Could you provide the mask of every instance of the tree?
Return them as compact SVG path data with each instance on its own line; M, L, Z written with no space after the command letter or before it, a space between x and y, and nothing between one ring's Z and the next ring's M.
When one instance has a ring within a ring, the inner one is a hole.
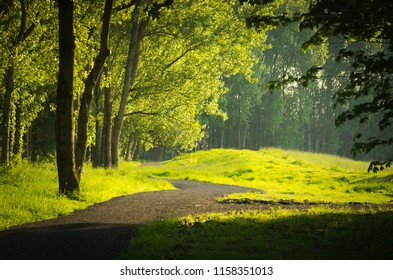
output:
M132 15L132 19L130 35L130 42L128 50L128 54L124 80L123 85L123 89L120 104L117 115L114 119L114 125L112 130L111 149L112 163L113 167L118 165L119 148L119 144L121 129L123 124L124 116L131 85L133 84L135 80L139 62L140 48L141 42L144 36L144 32L149 22L149 17L143 17L143 11L141 7L142 4L140 0L137 0L135 4L134 10Z
M79 190L79 182L77 174L75 162L74 131L73 111L74 91L74 64L75 48L74 25L74 2L71 0L58 0L58 7L59 31L59 66L56 105L56 155L59 185L59 192L69 195Z
M335 92L334 99L336 106L341 105L344 110L336 119L336 125L339 126L352 119L358 119L360 124L373 120L377 125L379 133L364 139L363 134L359 132L355 137L355 142L352 149L352 154L367 153L377 147L393 144L392 122L393 114L393 94L392 90L393 58L391 54L393 50L393 22L392 2L381 0L369 1L365 0L353 1L327 0L310 0L308 11L299 13L292 17L281 14L268 19L255 15L249 19L250 25L257 26L265 24L267 20L276 24L298 21L302 29L313 29L314 33L302 46L303 50L308 50L312 47L321 45L329 38L341 39L345 44L337 56L337 61L349 63L351 67L346 84ZM318 71L322 70L321 66L310 68L307 74L295 79L291 78L286 80L287 83L296 81L306 85L309 81L319 78ZM377 171L391 165L391 160L385 161L373 161L370 165L369 170ZM361 42L367 42L371 45L378 45L381 50L369 50L362 48L353 51L350 47ZM250 1L259 4L266 1ZM353 104L355 99L360 102Z
M12 100L15 87L15 70L17 57L17 50L30 35L34 30L36 26L35 22L28 23L28 8L25 0L19 0L19 6L16 11L13 4L9 1L3 3L4 7L2 7L1 15L9 16L0 24L6 27L11 26L11 30L15 32L8 32L9 36L5 36L6 48L7 48L6 52L9 56L7 61L5 61L6 68L5 70L4 77L5 91L3 103L3 115L1 129L2 133L1 158L1 163L6 164L10 162L11 148L10 136L11 126ZM20 24L18 29L14 29L15 26L8 23L13 22L15 17L19 17Z
M79 179L80 179L86 155L88 132L88 126L90 113L90 109L94 91L97 85L98 80L104 67L105 61L109 57L110 53L108 42L110 22L112 11L113 0L106 0L102 20L102 24L100 46L99 52L95 58L93 67L90 71L85 82L84 91L82 95L78 119L78 130L76 148L76 167Z
M321 0L312 2L308 12L301 16L302 28L315 28L316 31L304 45L305 49L312 45L318 45L327 37L342 37L348 44L340 50L337 60L349 62L352 68L349 77L349 83L334 94L335 103L347 108L336 118L336 124L339 126L349 120L358 119L360 124L373 120L378 125L379 133L366 139L362 138L362 133L358 133L355 137L355 142L352 149L353 154L362 153L367 153L378 146L393 145L393 130L392 126L393 112L393 59L392 55L393 47L393 3L381 0L371 1L349 1ZM357 44L364 41L381 46L379 51L369 51L363 48L354 51L350 49L351 45ZM369 171L373 170L375 172L391 165L392 160L386 161L374 161L370 164ZM362 102L351 106L351 101L356 99Z
M159 18L147 17L143 12L146 8L140 11L141 20L150 18L145 30L140 46L140 51L138 55L138 68L127 92L122 84L121 102L114 98L113 107L118 113L114 123L120 120L120 108L124 105L124 117L128 119L122 121L122 129L118 147L123 143L130 143L130 134L134 133L132 142L138 142L147 149L155 147L166 147L170 149L191 150L203 136L205 130L198 116L205 110L210 114L219 114L217 103L224 87L221 77L230 75L242 71L249 75L251 66L254 60L251 56L251 49L259 40L255 31L246 29L244 20L246 9L239 8L236 1L229 1L224 4L221 0L197 1L176 1L167 8L161 7ZM111 76L125 76L124 68L125 60L120 57L125 54L119 53L119 58L115 58ZM113 85L113 97L118 96L119 87L117 78ZM112 156L119 154L113 150ZM236 34L233 38L227 34ZM112 145L117 139L112 138ZM122 97L127 93L127 98Z

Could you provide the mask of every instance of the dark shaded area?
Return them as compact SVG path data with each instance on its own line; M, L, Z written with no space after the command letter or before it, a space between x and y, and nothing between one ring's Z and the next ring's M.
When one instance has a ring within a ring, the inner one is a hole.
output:
M9 259L13 260L22 259L57 259L61 260L74 259L89 259L93 260L106 259L113 259L120 254L124 245L136 229L137 225L80 223L81 224L67 224L42 226L39 224L26 228L20 228L0 233L0 259Z
M251 217L243 218L236 218L223 221L214 220L202 221L197 218L193 220L185 219L178 221L161 222L145 229L141 228L140 235L154 231L155 240L160 240L160 244L155 244L154 248L136 238L131 244L129 253L125 258L136 259L242 259L277 259L292 260L297 259L340 260L379 259L391 260L393 256L393 212L382 212L376 214L366 213L362 214L344 213L314 214L306 213L299 215L277 218L266 221L261 221Z

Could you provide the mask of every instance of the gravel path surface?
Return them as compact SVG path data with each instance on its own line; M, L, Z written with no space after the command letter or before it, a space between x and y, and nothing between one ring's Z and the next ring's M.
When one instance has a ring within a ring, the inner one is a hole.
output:
M156 220L185 215L191 213L200 213L212 211L227 211L233 209L257 209L266 208L266 205L244 205L220 204L213 201L216 197L229 193L250 191L250 189L233 186L174 180L173 184L178 190L142 193L115 198L109 201L92 206L84 210L78 211L70 215L40 222L17 226L5 231L0 231L0 259L115 259L125 248L126 244L139 225L147 224Z

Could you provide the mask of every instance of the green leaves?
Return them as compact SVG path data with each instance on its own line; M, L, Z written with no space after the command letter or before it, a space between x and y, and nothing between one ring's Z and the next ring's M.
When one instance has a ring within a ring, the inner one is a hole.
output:
M168 9L160 9L160 16L149 23L143 42L136 81L132 88L127 110L128 117L127 128L141 138L146 147L158 146L179 147L186 150L194 147L203 136L204 132L203 126L200 122L200 115L209 114L223 115L218 106L219 97L224 93L223 77L242 71L249 77L254 60L251 56L251 48L260 41L261 36L254 31L246 28L245 19L245 8L237 7L235 1L223 2L219 0L211 0L197 1L189 0L187 1L174 1Z

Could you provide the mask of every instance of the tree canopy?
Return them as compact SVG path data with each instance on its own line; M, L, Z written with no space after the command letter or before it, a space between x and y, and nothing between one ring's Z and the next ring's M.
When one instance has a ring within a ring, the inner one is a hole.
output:
M358 133L354 137L355 142L352 148L352 154L368 153L378 146L389 146L393 143L392 122L393 115L392 70L392 52L393 48L392 33L392 23L393 19L392 4L382 0L372 1L311 0L306 11L298 12L291 16L284 13L274 16L276 25L281 23L285 25L289 22L299 22L301 30L309 29L314 31L302 44L302 50L307 51L323 45L339 45L330 56L335 56L334 61L348 65L347 72L336 72L335 75L346 79L335 91L333 98L335 102L334 106L342 108L342 112L336 117L336 125L341 126L349 120L358 119L360 124L368 122L375 123L378 129L374 129L372 134ZM296 77L291 74L279 82L270 83L271 88L294 82L298 82L308 86L308 81L317 79L324 75L332 74L327 72L328 64L312 66L305 75ZM377 171L391 165L391 160L385 161L372 161L369 170ZM250 24L257 27L265 24L266 18L253 15L249 20ZM263 5L265 1L249 1L255 4Z

